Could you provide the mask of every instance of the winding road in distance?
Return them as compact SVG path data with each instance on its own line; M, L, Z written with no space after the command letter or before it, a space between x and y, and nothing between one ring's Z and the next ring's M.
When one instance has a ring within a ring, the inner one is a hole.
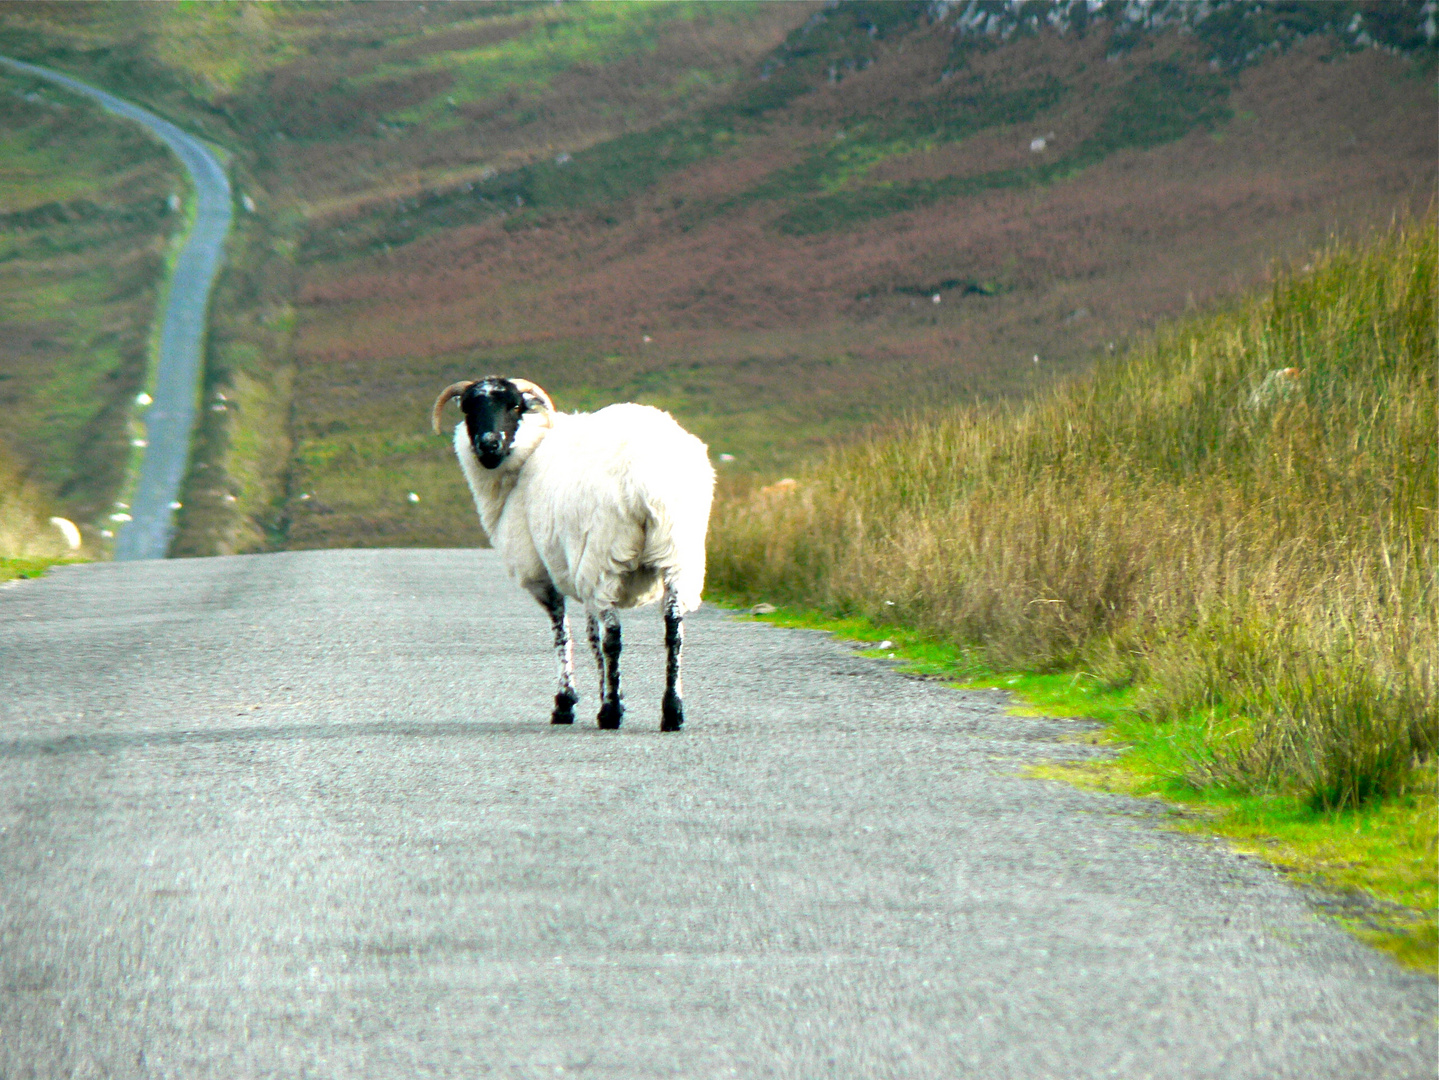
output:
M652 609L625 618L628 717L619 732L595 729L592 666L581 668L581 723L549 725L554 679L548 620L487 550L352 550L70 566L0 590L0 1076L38 1078L428 1077L923 1080L1433 1080L1436 1073L1436 983L1352 939L1271 868L1162 825L1162 807L1024 776L1026 764L1097 752L1062 738L1076 723L1007 715L1004 697L906 678L822 634L736 620L707 605L686 621L686 730L657 732L664 663L659 615Z
M0 55L0 62L13 70L47 80L97 100L108 111L141 124L166 143L184 164L195 186L197 202L194 224L175 262L165 305L153 402L145 416L147 443L130 511L133 520L121 527L113 556L120 561L165 558L173 532L174 509L185 474L197 406L209 294L216 278L232 218L231 186L223 166L201 142L155 114L65 74Z

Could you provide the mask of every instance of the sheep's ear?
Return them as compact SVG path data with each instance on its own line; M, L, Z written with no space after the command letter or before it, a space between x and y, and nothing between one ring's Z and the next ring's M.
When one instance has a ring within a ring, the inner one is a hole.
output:
M510 382L521 392L524 411L529 412L534 411L543 412L551 415L556 411L552 401L544 390L529 380L511 378Z

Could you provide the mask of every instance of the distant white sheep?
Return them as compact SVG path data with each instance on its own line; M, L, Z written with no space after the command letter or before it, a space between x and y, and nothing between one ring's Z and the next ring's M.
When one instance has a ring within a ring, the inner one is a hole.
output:
M677 732L684 722L680 668L683 614L699 606L705 571L705 541L715 479L705 445L660 410L636 404L615 404L590 415L558 413L546 392L527 380L492 377L452 384L438 398L431 414L436 433L441 432L443 406L456 397L465 418L454 429L454 445L485 531L513 577L544 607L552 620L559 679L551 723L573 724L576 695L565 597L579 601L586 609L588 635L600 674L599 727L619 728L624 713L619 672L621 641L617 611L662 600L668 664L660 730Z
M49 517L49 523L60 532L70 550L78 550L82 545L81 533L75 523L68 519L56 516Z

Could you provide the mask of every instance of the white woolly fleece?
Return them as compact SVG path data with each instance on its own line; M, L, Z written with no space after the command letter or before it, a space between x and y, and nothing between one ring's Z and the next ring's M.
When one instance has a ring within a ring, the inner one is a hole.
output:
M548 582L592 611L640 606L657 600L669 580L684 612L699 607L705 572L705 542L715 477L704 444L661 410L636 404L615 404L592 414L525 414L509 457L496 470L486 470L475 457L464 421L456 426L454 446L488 537L517 581L533 592Z

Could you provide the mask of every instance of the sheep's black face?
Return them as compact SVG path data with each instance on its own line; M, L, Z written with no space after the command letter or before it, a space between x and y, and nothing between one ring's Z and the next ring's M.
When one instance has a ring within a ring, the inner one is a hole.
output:
M522 391L507 379L492 378L480 381L464 391L460 401L472 447L482 466L494 470L510 455L521 418L527 408Z

